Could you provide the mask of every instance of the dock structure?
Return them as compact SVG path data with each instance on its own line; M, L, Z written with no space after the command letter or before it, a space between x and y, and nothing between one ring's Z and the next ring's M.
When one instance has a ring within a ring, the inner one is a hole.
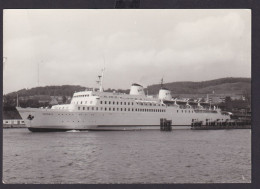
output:
M163 131L171 131L172 129L172 125L171 127L172 123L172 120L168 120L164 118L161 118L160 121L160 130Z
M218 129L251 129L251 121L245 120L234 120L230 119L223 121L225 120L213 120L215 121L210 120L206 120L205 125L204 122L196 119L197 120L192 120L191 127L191 129L198 130L208 130L213 129L211 130Z

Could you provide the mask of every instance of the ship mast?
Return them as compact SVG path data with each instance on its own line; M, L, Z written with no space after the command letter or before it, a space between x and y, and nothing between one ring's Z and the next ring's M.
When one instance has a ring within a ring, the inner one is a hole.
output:
M97 76L99 77L99 85L100 83L99 90L101 92L103 92L103 81L105 68L102 68L101 72L102 70L102 72L101 76Z
M19 101L18 92L17 95L17 107L19 107Z
M161 90L163 87L163 77L161 80Z

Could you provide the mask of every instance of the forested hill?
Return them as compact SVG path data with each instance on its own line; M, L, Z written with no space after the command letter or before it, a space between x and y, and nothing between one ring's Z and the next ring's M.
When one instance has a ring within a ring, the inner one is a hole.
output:
M164 86L165 87L172 91L173 94L209 94L213 92L213 90L215 94L241 94L245 93L251 94L251 78L223 78L219 79L207 81L197 82L177 82L165 83ZM37 87L29 89L24 89L14 92L7 94L9 96L16 97L17 92L19 95L19 97L24 96L45 95L54 96L72 96L75 91L82 91L87 88L77 85L63 85L61 86L53 86ZM156 84L148 86L148 91L150 95L154 94L158 94L160 88L160 84ZM109 92L113 91L117 91L125 93L129 93L129 89L123 90L125 89L109 89L104 90Z
M82 91L86 89L86 87L84 87L77 85L64 85L60 86L53 86L37 87L29 89L24 89L14 92L7 94L9 96L16 96L18 92L19 96L30 96L41 95L58 96L72 96L75 91Z
M245 93L250 94L251 92L251 78L220 78L222 79L208 80L210 81L192 82L189 81L185 82L177 82L165 83L163 86L170 90L174 94L208 94L212 93L219 94L241 94ZM150 94L156 94L160 88L161 87L160 83L155 85L148 86L149 95Z

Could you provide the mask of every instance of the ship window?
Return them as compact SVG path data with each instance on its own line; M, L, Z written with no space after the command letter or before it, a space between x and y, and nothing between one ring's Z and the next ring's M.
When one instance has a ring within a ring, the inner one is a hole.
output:
M177 112L178 114L178 109Z
M122 101L121 104L122 106Z
M115 108L113 108L113 111L115 111Z
M105 112L107 109L108 108L105 108Z
M83 110L85 110L85 107L83 107Z
M133 101L132 104L133 105L134 105Z
M117 106L119 103L120 102L117 102Z
M109 100L109 105L111 103Z
M183 114L183 109L182 112Z
M89 107L87 107L87 110L89 110Z
M101 110L104 108L100 107L100 111Z
M80 110L80 107L78 107L78 110Z
M119 108L117 108L117 111L119 111Z
M130 108L128 108L128 111L130 111Z
M130 102L128 102L128 105L130 105Z
M126 105L126 102L124 102L124 105Z
M94 107L92 107L92 110L94 110Z
M121 111L123 111L123 108L121 108Z
M81 103L82 105L82 100Z
M109 111L111 111L111 108L109 108Z
M98 110L98 107L96 107L96 110Z
M134 111L133 107L132 110L133 111Z
M125 107L125 112L127 110Z
M105 103L106 105L106 100Z
M137 109L134 110L137 111Z
M102 101L100 101L100 104L102 104Z

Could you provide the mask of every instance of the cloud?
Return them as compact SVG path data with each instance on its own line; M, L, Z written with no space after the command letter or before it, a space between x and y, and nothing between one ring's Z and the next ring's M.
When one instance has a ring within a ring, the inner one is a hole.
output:
M159 82L163 75L166 82L186 80L204 80L230 76L250 77L251 61L251 52L250 13L242 10L203 11L187 10L138 10L119 11L113 10L62 10L58 11L42 10L15 10L4 12L4 56L8 57L4 70L4 92L16 90L26 87L37 87L37 65L40 64L40 85L76 84L87 86L94 86L96 78L105 62L106 68L104 86L112 88L128 88L132 82L138 82L144 85L149 85ZM17 83L13 75L20 79ZM19 24L15 24L18 20Z

